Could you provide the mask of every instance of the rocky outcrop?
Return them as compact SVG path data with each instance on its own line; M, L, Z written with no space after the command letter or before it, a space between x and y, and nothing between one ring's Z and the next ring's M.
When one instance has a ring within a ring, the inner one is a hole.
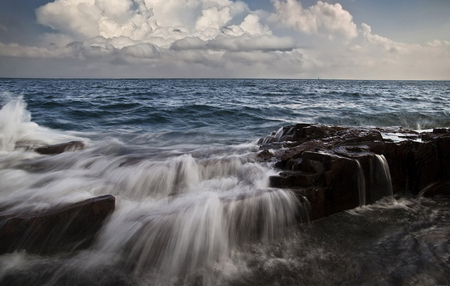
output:
M26 214L0 217L0 254L20 249L24 249L31 253L48 254L64 251L71 251L88 247L91 243L107 217L114 211L115 205L115 196L107 195L90 199L63 207L37 214Z
M70 142L52 145L45 146L36 148L35 151L40 154L50 155L59 154L65 152L70 152L83 149L85 146L83 142L79 141L70 141Z
M425 196L450 192L450 130L445 128L435 129L431 132L420 133L400 128L361 128L323 125L317 124L298 124L284 127L259 141L261 150L258 154L258 158L263 161L273 161L276 168L280 169L279 175L270 178L270 186L290 189L302 198L306 197L312 205L311 219L316 219L365 204L369 204L397 192L407 192L415 195L420 194Z

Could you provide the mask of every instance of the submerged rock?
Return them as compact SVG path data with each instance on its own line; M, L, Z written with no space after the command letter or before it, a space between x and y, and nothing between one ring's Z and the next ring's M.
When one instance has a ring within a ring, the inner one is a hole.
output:
M428 196L450 192L450 130L443 128L435 129L431 132L419 133L401 128L382 129L382 128L345 127L314 124L298 124L281 128L278 132L260 140L262 153L269 149L277 148L275 168L281 169L279 175L270 178L271 187L290 189L301 197L306 197L311 203L311 219L316 219L376 201L397 192L407 192L414 195L423 194ZM390 135L384 138L382 134ZM395 141L390 137L396 137Z
M41 213L37 214L31 214L13 215L0 218L0 254L17 250L24 249L32 253L45 254L49 254L63 251L67 252L88 247L91 243L105 220L115 210L115 197L110 195L105 195Z
M48 155L53 154L59 154L65 152L70 152L83 149L85 146L83 142L79 141L70 141L70 142L52 145L45 146L34 149L37 153L42 154Z

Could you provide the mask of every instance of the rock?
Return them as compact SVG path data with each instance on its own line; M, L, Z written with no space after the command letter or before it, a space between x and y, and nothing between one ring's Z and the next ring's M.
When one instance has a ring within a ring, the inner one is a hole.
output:
M89 247L106 218L114 211L115 205L115 197L110 195L97 197L56 209L37 214L19 215L16 216L12 215L0 218L0 254L17 250L24 249L31 253L48 254L64 251L68 252Z
M264 150L257 153L257 158L262 161L267 161L271 160L274 156L271 152L267 150Z
M420 195L424 197L431 197L439 195L443 195L450 196L450 180L441 180L437 182L430 185L426 188L421 191Z
M440 137L436 139L436 143L438 155L439 159L440 177L446 178L450 178L450 135L445 135L447 136Z
M432 133L435 134L445 134L449 132L450 132L450 129L448 128L434 128Z
M311 203L311 219L316 219L338 212L356 207L363 202L372 203L388 195L399 192L408 192L414 195L422 194L429 196L439 194L449 194L450 188L450 130L443 128L435 129L431 132L419 133L401 128L364 128L303 124L284 127L272 135L271 144L263 144L269 140L260 140L262 153L269 147L276 143L280 151L274 154L275 167L281 169L279 175L270 177L270 186L290 189L301 198L306 197ZM383 139L382 133L395 134L400 140ZM290 141L282 141L287 137Z
M53 145L45 146L34 149L37 153L42 154L48 155L49 154L59 154L65 152L70 152L82 149L85 147L84 143L80 141L70 141L70 142Z

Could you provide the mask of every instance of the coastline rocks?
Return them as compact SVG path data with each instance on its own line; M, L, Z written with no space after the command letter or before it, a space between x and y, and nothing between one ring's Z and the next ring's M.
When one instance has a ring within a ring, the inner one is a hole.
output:
M35 151L36 152L40 154L49 155L59 154L65 152L71 152L82 149L86 146L83 142L79 141L70 141L70 142L52 145L45 146L36 148Z
M259 141L261 150L259 154L274 154L275 167L281 170L279 175L270 178L271 187L290 189L300 197L305 197L311 202L311 220L318 219L339 212L373 202L397 192L404 192L429 196L443 193L448 195L450 188L450 130L443 128L435 129L431 132L419 133L401 128L367 128L332 126L317 124L299 124L284 127ZM260 159L267 157L260 155Z
M115 197L110 195L107 195L93 198L63 207L37 214L25 214L12 216L0 217L0 254L22 249L32 253L43 254L50 254L63 251L68 252L89 247L98 231L99 231L105 220L115 209Z

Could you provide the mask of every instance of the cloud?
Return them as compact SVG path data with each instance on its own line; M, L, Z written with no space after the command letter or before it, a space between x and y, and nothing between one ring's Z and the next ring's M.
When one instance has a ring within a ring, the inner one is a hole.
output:
M218 0L71 0L57 0L40 7L36 12L38 22L54 29L57 33L44 35L41 45L46 48L33 49L29 47L14 51L10 49L2 54L10 54L37 57L49 57L53 56L93 61L108 61L115 64L138 63L137 59L146 60L177 58L182 61L185 55L189 59L208 59L217 64L224 52L232 53L256 51L267 53L292 51L296 46L295 41L289 37L275 37L268 26L262 23L259 15L250 11L246 3L240 1ZM175 56L175 51L185 51ZM188 50L198 51L194 53L187 53ZM200 57L199 52L203 53Z
M406 53L410 50L411 46L406 44L393 41L385 37L380 36L376 34L372 34L370 26L364 23L361 24L362 33L363 37L370 43L379 47L383 50L388 52L395 53ZM419 47L419 44L414 46Z
M429 41L427 44L428 46L433 47L439 48L440 47L450 47L450 41L444 41L436 39L432 40L434 41Z
M31 46L24 46L14 43L6 44L0 42L0 56L11 57L15 58L19 57L32 58L60 58L62 53L59 51L52 51L46 48L37 47Z
M311 34L327 34L331 36L336 35L340 35L346 38L351 39L357 37L358 33L356 24L353 21L352 15L342 7L339 3L331 4L319 1L314 5L306 9L302 7L301 3L294 0L275 0L273 3L276 11L271 17L272 21L278 22L288 27L294 28L302 33Z
M101 12L95 5L95 0L57 0L57 1L49 3L37 9L36 12L37 20L40 24L51 27L53 30L72 35L78 38L86 38L98 36L99 32L98 21L102 17Z
M220 36L208 41L204 41L198 38L184 38L173 43L171 47L172 50L202 50L225 51L231 52L250 51L262 51L266 52L275 51L292 51L296 45L292 38L288 37L283 37L281 38L269 35L251 36L247 34L242 34L242 35L233 37L225 36Z
M52 28L55 32L41 34L39 40L28 46L0 43L0 75L8 75L7 70L15 58L27 70L39 71L39 68L26 67L34 63L39 66L46 61L53 67L60 63L61 70L73 76L77 71L80 76L147 76L254 77L295 78L299 77L360 78L420 78L424 75L447 79L450 75L450 41L436 39L423 45L402 43L374 33L368 24L360 24L358 29L351 14L339 4L331 4L321 1L305 9L297 0L273 0L274 12L262 11L253 11L241 0L56 0L36 9L38 23ZM61 76L61 72L54 68L55 76ZM298 45L308 40L308 47Z
M74 36L79 40L82 40L98 36L109 38L124 36L138 41L148 41L153 37L161 37L169 41L173 41L186 36L199 36L203 38L211 38L219 34L222 29L238 15L248 11L247 5L243 1L217 0L118 0L56 0L37 9L36 13L38 22L43 25L48 26L57 31Z

